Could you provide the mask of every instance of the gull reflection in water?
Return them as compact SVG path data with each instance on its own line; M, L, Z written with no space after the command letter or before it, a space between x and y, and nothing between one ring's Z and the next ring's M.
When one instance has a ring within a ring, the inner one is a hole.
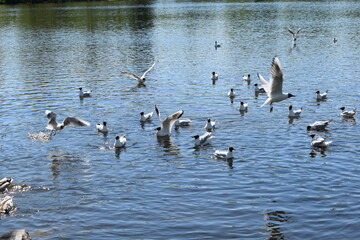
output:
M179 156L179 151L180 153L179 147L178 149L177 145L174 145L171 140L170 137L157 137L158 145L161 146L166 154L167 155Z
M284 234L284 233L281 232L281 225L289 221L289 217L288 217L286 212L284 211L275 211L271 212L266 212L264 215L264 220L268 222L266 224L267 230L270 236L265 239L269 240L282 239L287 239Z
M85 158L86 157L79 155L81 154L77 154L69 153L58 149L53 151L48 154L47 158L51 161L50 166L52 173L53 177L56 178L62 173L67 172L75 172L77 173L81 172L83 173L88 171L89 167L89 159Z

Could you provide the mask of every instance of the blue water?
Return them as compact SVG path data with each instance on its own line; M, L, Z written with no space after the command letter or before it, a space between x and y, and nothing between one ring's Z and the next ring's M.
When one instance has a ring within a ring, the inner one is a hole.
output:
M360 238L358 218L360 211L359 126L356 119L341 119L339 107L360 108L358 84L360 54L358 37L360 4L354 1L232 3L147 1L142 4L122 3L82 3L0 6L0 178L7 176L14 178L15 187L8 192L17 208L12 214L0 216L0 233L24 227L34 239L354 239ZM275 104L271 114L268 106L260 107L267 98L263 94L255 98L253 84L258 83L257 72L268 79L271 61L274 56L279 56L284 74L284 90L297 96ZM170 140L157 139L154 128L159 125L158 118L141 127L138 113L153 111L156 103L164 117L179 110L185 110L183 118L192 118L191 126L173 131ZM91 122L91 127L64 129L49 140L29 137L41 135L46 126L45 109L56 112L60 121L67 116L75 116ZM314 151L310 146L310 138L306 126L315 121L333 119L327 131L319 134L334 142L325 151ZM213 144L195 150L192 135L205 133L203 127L208 117L218 121ZM146 86L137 86L137 82L119 71L130 71L141 75L156 59L157 64L147 76ZM226 150L230 145L235 147L233 162L213 158L214 149ZM117 134L127 134L127 148L120 151L110 149ZM300 119L289 121L287 111L289 104L304 109ZM94 125L106 119L111 130L107 136L97 133ZM320 103L315 100L315 90L329 90L328 100ZM94 91L93 97L79 100L78 87ZM288 27L295 30L301 27L296 46L292 46ZM249 103L249 111L242 116L238 110L241 100ZM226 96L231 87L238 94L233 103ZM214 85L210 79L212 71L218 72L219 79ZM241 78L250 72L252 83L248 86ZM221 42L221 48L214 49L214 40Z

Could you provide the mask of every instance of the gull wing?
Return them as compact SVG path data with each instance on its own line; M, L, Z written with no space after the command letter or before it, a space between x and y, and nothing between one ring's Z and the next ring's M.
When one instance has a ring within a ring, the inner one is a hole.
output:
M146 74L151 70L152 70L152 69L155 65L157 62L156 60L151 67L147 70L145 71L141 77L141 79L144 79Z
M259 74L257 74L262 86L264 89L268 96L269 97L270 97L271 87L269 83L270 82L268 82L263 78L261 74L257 73Z
M296 33L297 34L300 32L301 28L299 28Z
M288 31L294 36L294 32L290 29L288 27Z
M120 72L129 76L134 79L139 81L140 80L141 80L137 75L130 72L122 71L120 71Z
M176 120L180 118L183 115L184 111L182 110L174 113L165 118L165 119L161 124L162 129L163 129L168 132L170 132Z
M209 138L211 137L212 133L211 132L207 132L201 136L200 139L200 144L202 144L206 143Z
M160 112L156 104L155 106L155 110L157 115L160 122L162 122L160 115Z
M270 90L270 94L271 96L279 94L282 94L283 75L281 68L281 65L278 57L273 58L273 59L270 71L271 76L270 79L270 86L271 86Z
M63 122L64 127L69 126L90 126L90 123L81 119L74 117L73 117L69 116L71 117L66 117Z

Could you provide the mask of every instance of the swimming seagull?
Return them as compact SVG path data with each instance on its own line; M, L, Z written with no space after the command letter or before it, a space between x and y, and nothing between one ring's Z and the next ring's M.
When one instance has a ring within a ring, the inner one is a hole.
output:
M96 126L97 131L103 133L108 133L108 131L107 122L105 121L103 121L103 124L98 123Z
M79 96L80 98L91 97L91 95L93 91L92 90L90 91L83 91L82 87L79 87Z
M335 36L333 39L333 43L336 43L337 42L337 38Z
M12 184L13 179L11 178L6 177L0 180L0 192L4 191L9 185L10 187L11 182Z
M204 127L206 129L204 130L211 131L214 129L215 129L216 121L211 121L210 117L209 119L208 117L207 122Z
M126 140L126 135L121 136L121 137L118 135L115 137L114 148L124 148L126 144L127 138Z
M212 72L211 79L211 80L215 81L218 80L218 74L216 72Z
M190 126L190 124L192 120L190 119L178 119L174 122L176 123L174 124L176 129L178 129L180 127L185 127Z
M8 214L9 213L14 209L13 199L14 198L10 196L6 196L5 198L0 199L0 213Z
M353 110L349 110L345 111L345 107L341 107L338 109L342 110L341 115L343 117L347 117L351 118L349 117L354 117L354 115L355 115L357 111L355 107Z
M145 114L144 112L140 112L140 122L145 123L143 122L148 122L152 120L151 117L152 119L153 112L152 112Z
M246 81L249 85L251 81L251 76L249 73L247 76L243 75L243 77L242 77L244 81Z
M302 111L303 108L301 107L300 109L296 110L291 109L294 107L291 105L289 107L288 117L291 118L296 118L300 117L300 115Z
M307 126L307 130L311 130L322 131L326 130L326 127L330 124L332 120L329 120L325 121L317 121L312 124L311 124Z
M146 80L145 77L148 72L154 67L157 62L156 60L151 67L143 73L144 74L140 77L137 75L133 73L124 71L119 71L122 73L128 75L134 79L138 81L139 84L144 84L145 80Z
M254 84L255 90L255 94L266 93L265 89L263 87L259 88L257 83Z
M155 129L156 131L157 129L157 136L160 137L170 136L172 128L176 121L178 119L182 116L184 112L183 110L179 111L176 112L168 116L163 120L162 120L160 116L160 112L156 104L155 106L155 110L159 119L160 123L161 122L160 126Z
M216 50L218 48L221 47L220 42L219 44L216 40L215 42L215 45L214 46Z
M217 150L216 149L214 153L215 157L223 159L229 159L233 158L233 150L235 150L234 148L230 146L228 149L228 151L223 151Z
M45 114L49 120L46 128L50 130L61 130L65 128L67 126L90 126L90 123L88 122L75 117L70 116L65 118L61 124L58 124L56 120L57 114L54 112L47 110L46 109Z
M328 146L333 142L331 141L326 141L326 138L321 137L315 134L311 134L310 137L312 138L311 145L312 147L325 148Z
M191 136L195 139L195 146L199 146L204 145L211 144L211 142L215 137L211 135L213 134L211 132L207 132L204 134L200 136L198 135Z
M292 40L294 44L296 43L297 35L300 31L302 29L300 28L296 31L298 32L293 32L292 30L288 28L288 30L292 35Z
M239 111L242 112L247 112L248 110L248 103L242 101L241 100L240 105Z
M321 93L320 92L318 89L316 92L317 95L316 98L317 101L322 101L327 99L328 90L325 91L327 92Z
M228 93L228 97L231 98L235 98L236 95L233 88L232 87Z
M282 90L283 78L283 74L281 68L280 62L278 57L274 57L276 58L273 58L271 67L270 71L271 77L270 75L270 80L268 83L258 72L258 77L260 81L268 96L268 98L263 104L261 107L269 103L270 103L270 113L273 110L272 103L277 102L279 102L291 97L295 96L290 93L283 93Z

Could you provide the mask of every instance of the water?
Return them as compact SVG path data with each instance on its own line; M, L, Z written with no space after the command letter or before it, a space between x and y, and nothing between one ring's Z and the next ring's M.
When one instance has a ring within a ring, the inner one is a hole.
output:
M356 119L345 120L340 117L340 106L360 108L358 84L360 54L358 37L360 5L355 1L234 3L146 1L142 3L82 3L0 6L0 157L1 177L12 176L16 185L29 186L21 190L11 190L17 210L10 216L1 216L0 234L12 229L26 228L35 239L336 239L360 239L358 217L360 212L359 126ZM285 76L284 90L297 96L274 105L274 111L270 114L268 106L260 108L266 97L262 95L255 98L253 88L258 72L268 79L271 60L275 55L280 58ZM157 118L142 127L139 122L139 113L153 111L156 103L164 116L183 109L184 117L193 119L191 127L174 131L170 141L157 140L154 129L159 123ZM43 112L48 109L57 112L59 120L71 115L87 120L93 125L89 128L67 128L48 140L31 140L28 133L38 134L45 129L47 120ZM315 120L334 119L325 134L334 143L325 151L312 151L306 126ZM204 133L203 127L208 117L218 121L213 145L194 150L192 135ZM135 81L119 71L130 71L141 74L156 60L160 61L148 75L146 87L138 87ZM213 148L225 150L230 145L235 147L233 163L212 158ZM128 148L118 152L110 149L116 134L128 134ZM291 103L296 108L303 106L302 118L289 122L286 109ZM95 132L95 124L107 119L111 132L106 136ZM329 91L329 100L319 103L315 101L316 89ZM78 87L94 90L93 98L78 99ZM292 48L288 27L294 30L301 27L296 47ZM249 102L249 112L240 116L238 109L240 100ZM238 95L232 104L226 95L232 86ZM219 73L219 81L213 86L210 77L212 70ZM251 86L242 81L242 75L252 74ZM215 39L222 44L221 49L213 49ZM339 40L335 45L332 41L334 36Z

